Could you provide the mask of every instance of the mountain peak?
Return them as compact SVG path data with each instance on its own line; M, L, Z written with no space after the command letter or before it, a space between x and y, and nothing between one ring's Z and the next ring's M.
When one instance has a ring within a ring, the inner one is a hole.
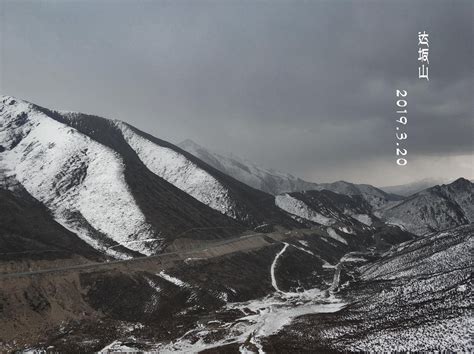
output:
M463 177L461 177L459 178L450 184L450 185L455 186L468 186L472 184L471 182Z

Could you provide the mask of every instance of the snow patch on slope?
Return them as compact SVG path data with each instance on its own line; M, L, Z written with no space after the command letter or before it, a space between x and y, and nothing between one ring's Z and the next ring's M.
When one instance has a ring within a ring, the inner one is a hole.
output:
M328 226L334 224L335 220L327 217L313 210L301 200L295 198L288 194L283 194L275 197L275 204L281 209L291 214L293 214L305 219L316 222L323 225Z
M346 215L348 215L362 223L368 226L371 226L373 222L370 216L366 214L356 214L346 213Z
M188 284L184 282L177 278L171 276L167 274L163 271L162 271L156 275L167 281L179 287L185 287L189 286Z
M338 241L347 245L348 244L346 240L338 234L337 233L333 228L328 228L327 231L328 235L332 238Z
M236 219L234 204L229 196L229 191L218 180L189 160L183 155L172 149L158 145L134 132L128 125L121 122L116 122L117 127L121 130L124 137L127 142L134 150L140 159L150 171L182 190L201 202L222 213Z

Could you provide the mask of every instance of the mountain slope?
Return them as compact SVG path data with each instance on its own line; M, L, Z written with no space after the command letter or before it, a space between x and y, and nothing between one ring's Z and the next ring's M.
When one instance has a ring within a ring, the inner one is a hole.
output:
M80 237L95 248L116 257L130 256L130 253L150 254L157 253L186 232L186 237L209 239L227 237L264 224L292 227L302 226L274 205L274 197L251 188L225 175L171 144L152 137L123 123L85 114L54 111L4 95L0 101L0 170L4 176L15 179L35 198L48 208L57 222Z
M348 196L339 194L326 190L319 191L311 190L313 191L296 192L279 195L276 198L276 204L281 208L288 212L313 221L326 226L338 224L345 228L346 232L351 233L350 228L355 227L363 230L371 228L367 226L372 225L374 217L371 212L371 206L360 196Z
M449 351L472 352L472 346L472 300L472 279L473 225L467 225L438 233L396 246L376 260L353 267L354 275L338 292L339 296L350 299L351 305L340 311L332 314L316 314L301 317L268 340L265 347L269 352L274 348L287 352L297 352L306 351L316 345L321 347L321 352L386 352Z
M432 187L418 193L410 197L401 203L387 210L383 214L383 219L391 223L403 225L408 230L419 235L431 232L438 231L474 222L474 184L464 178L460 178L450 184Z
M172 144L152 136L125 123L116 122L124 137L143 162L152 172L176 186L203 203L223 213L252 227L256 227L266 223L290 226L297 226L299 225L274 205L274 197L263 192L250 187L216 169L187 152Z
M75 235L53 220L47 209L43 205L33 198L23 189L23 188L19 188L14 191L0 189L0 250L2 262L26 259L30 260L45 259L70 258L75 255L86 257L90 259L99 259L103 258L99 252Z
M329 238L347 245L352 248L362 245L369 247L374 246L379 249L385 249L394 244L412 239L415 236L397 226L384 224L378 217L374 215L372 206L359 195L345 195L325 190L313 191L296 192L283 194L276 196L276 204L285 211L298 217L326 226L325 231Z
M242 217L236 213L236 206L229 194L228 189L208 172L200 167L172 148L164 146L163 142L160 144L147 139L141 134L126 123L118 122L116 124L121 131L126 141L134 150L140 159L147 167L151 171L187 193L203 203L220 212L233 218L237 218Z

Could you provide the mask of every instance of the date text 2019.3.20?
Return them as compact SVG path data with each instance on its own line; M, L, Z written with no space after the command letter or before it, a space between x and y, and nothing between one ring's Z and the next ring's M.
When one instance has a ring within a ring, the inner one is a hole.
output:
M397 88L396 93L396 123L397 121L395 137L396 135L396 156L397 158L396 163L400 166L404 166L408 164L407 157L408 152L405 145L407 137L406 128L408 120L407 118L408 114L407 109L408 102L407 101L407 90L398 90Z

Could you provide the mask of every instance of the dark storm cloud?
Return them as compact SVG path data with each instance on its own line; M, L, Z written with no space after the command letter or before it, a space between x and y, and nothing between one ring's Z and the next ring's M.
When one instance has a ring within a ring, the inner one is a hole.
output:
M472 68L473 4L469 1L128 1L2 1L1 91L53 107L90 112L127 121L162 138L177 142L188 137L210 148L243 156L273 168L288 171L311 180L361 180L381 184L394 184L429 174L446 174L446 158L473 155L473 72ZM408 90L409 134L408 147L413 163L404 169L394 166L394 104L396 88ZM424 30L430 33L430 83L418 80L417 33ZM432 171L422 171L419 167L434 159L441 161ZM454 165L448 173L466 173L466 168L456 170Z

